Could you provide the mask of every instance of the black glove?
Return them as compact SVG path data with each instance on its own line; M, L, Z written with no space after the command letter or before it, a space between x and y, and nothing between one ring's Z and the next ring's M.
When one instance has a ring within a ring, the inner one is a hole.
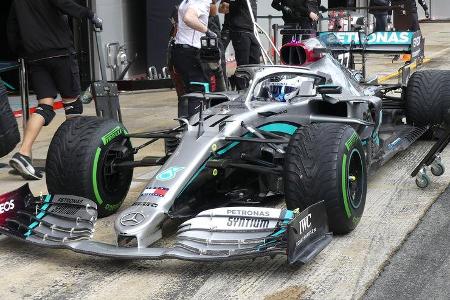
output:
M212 31L209 29L208 29L206 33L206 36L210 38L217 38L217 34Z
M95 29L100 30L104 29L103 28L103 19L100 18L95 14L94 13L91 19L91 21Z
M283 6L282 9L282 13L288 15L290 15L292 13L292 9L291 8L287 6Z
M429 11L427 8L425 11L425 15L428 20L430 17Z
M323 13L324 12L328 11L328 9L322 5L319 6L319 11Z

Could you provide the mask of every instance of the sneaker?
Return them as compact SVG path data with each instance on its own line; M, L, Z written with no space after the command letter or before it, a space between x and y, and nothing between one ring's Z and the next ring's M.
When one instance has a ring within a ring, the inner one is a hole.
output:
M23 155L19 153L16 153L9 162L10 166L18 172L24 179L29 180L38 180L43 178L43 176L41 172L36 170L32 165L32 162L30 157Z

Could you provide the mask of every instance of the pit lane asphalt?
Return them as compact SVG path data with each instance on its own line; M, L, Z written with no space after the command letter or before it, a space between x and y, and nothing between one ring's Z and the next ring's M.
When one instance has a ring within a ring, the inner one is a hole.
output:
M374 284L363 298L367 300L384 299L450 299L450 219L449 215L450 209L450 188L447 189L432 206L426 214L418 226L411 234L400 249L389 261L386 267Z
M398 155L370 179L365 212L361 223L354 232L346 236L334 238L333 242L309 265L299 268L288 267L285 258L280 256L272 260L265 258L254 261L201 264L176 261L121 261L78 255L67 251L48 250L26 245L6 239L0 242L0 299L7 299L175 299L193 298L198 299L297 299L302 298L325 299L343 299L360 298L373 283L385 265L402 245L405 239L415 228L429 208L447 187L450 180L449 173L435 179L427 190L419 190L408 175L420 159L431 146L430 142L418 142L405 153ZM156 91L148 93L121 96L121 102L124 121L130 132L138 132L152 128L161 128L175 123L170 120L176 116L176 97L172 91ZM422 27L427 40L427 53L437 52L445 48L450 40L450 24L427 24ZM40 159L45 158L48 146L54 131L64 118L63 113L59 111L53 123L42 132L35 146L34 157ZM156 169L141 168L135 170L132 187L123 207L131 205ZM0 194L21 186L25 182L10 173L9 167L0 168ZM108 242L114 242L113 216L98 222L94 239ZM397 69L399 64L390 64L375 57L369 65L370 72L385 75ZM446 56L432 61L427 67L450 69ZM32 191L37 194L46 192L45 180L30 183ZM162 143L141 152L137 158L147 155L158 155L162 150ZM445 150L442 156L445 166L450 170L450 150ZM86 114L95 115L94 109L91 105L86 107ZM9 156L0 160L0 164L8 163ZM166 239L162 242L170 245L171 239Z

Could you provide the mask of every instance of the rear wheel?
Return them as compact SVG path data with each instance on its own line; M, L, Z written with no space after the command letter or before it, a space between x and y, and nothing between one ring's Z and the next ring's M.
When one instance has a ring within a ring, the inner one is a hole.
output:
M20 135L17 122L11 109L8 100L7 93L5 87L3 83L0 78L0 158L10 153L20 141Z
M324 200L327 208L330 230L337 234L345 234L351 232L358 224L362 216L365 204L367 188L367 172L364 151L359 137L352 127L343 124L319 123L299 128L290 140L285 157L285 196L287 207L291 209L299 208L304 209L311 205Z
M48 190L52 194L66 194L79 196L94 200L97 204L100 218L110 215L119 209L127 194L132 180L133 170L113 167L115 163L133 160L130 141L126 136L126 130L123 125L113 120L102 119L95 117L77 117L64 122L57 131L49 147L46 169Z
M450 81L450 71L440 70L427 70L423 71L418 71L412 74L406 89L406 115L408 123L415 126L440 125L446 118L449 112L450 104L450 85L448 84Z

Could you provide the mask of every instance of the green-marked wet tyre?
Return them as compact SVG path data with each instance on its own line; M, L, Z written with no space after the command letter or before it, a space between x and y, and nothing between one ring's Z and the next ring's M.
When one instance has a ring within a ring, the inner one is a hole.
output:
M10 153L20 141L20 135L17 123L9 104L6 89L0 77L0 158Z
M123 151L131 148L131 143L126 136L127 130L117 121L92 117L77 117L64 122L57 131L51 142L48 152L46 164L46 175L49 194L62 194L79 196L94 200L98 205L98 212L100 217L105 217L112 214L118 210L126 197L132 181L133 170L126 168L112 168L112 164L124 161L132 161L134 158L130 151ZM125 155L120 154L129 152Z
M285 183L285 196L287 207L291 209L299 208L303 209L317 202L324 200L326 204L330 230L336 234L346 234L356 228L363 214L365 204L367 188L367 172L364 151L359 137L352 127L344 124L323 123L300 127L292 137L288 146L285 157L284 179Z

